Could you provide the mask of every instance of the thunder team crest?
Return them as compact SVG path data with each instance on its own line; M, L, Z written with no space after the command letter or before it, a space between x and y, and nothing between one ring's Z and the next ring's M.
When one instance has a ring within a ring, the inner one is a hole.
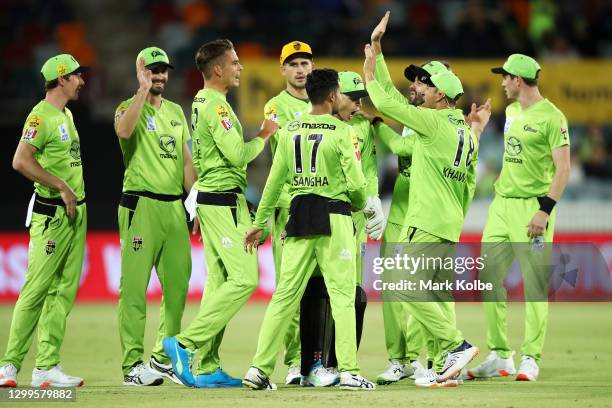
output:
M48 256L52 255L55 251L56 247L56 245L55 241L51 240L48 240L45 246L45 252L47 256Z
M132 248L134 252L137 252L141 250L143 245L143 241L142 237L138 236L134 236L132 240Z

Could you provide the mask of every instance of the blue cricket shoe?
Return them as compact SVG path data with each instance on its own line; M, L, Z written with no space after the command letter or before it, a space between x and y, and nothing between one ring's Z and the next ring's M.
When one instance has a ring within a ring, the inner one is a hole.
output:
M195 387L200 388L214 388L237 387L241 387L242 383L241 379L232 377L222 370L218 368L216 371L210 374L203 374L195 376Z
M168 338L164 338L162 342L163 348L166 354L171 361L174 372L183 384L189 387L195 387L195 382L194 377L191 371L191 357L193 353L181 346L174 336Z

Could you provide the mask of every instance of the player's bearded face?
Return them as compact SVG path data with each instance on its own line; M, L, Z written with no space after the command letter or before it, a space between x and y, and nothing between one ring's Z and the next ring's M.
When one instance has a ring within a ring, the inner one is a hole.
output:
M167 67L161 67L152 70L153 74L152 79L152 86L150 89L150 93L157 96L162 94L165 88L165 85L168 80L168 71Z
M427 85L415 78L415 79L410 88L410 102L415 106L421 106L424 102L423 94L427 87Z
M423 99L422 106L426 108L435 108L437 103L441 98L440 93L436 87L430 86L423 84L423 86L417 93L421 95Z
M313 67L312 60L305 58L295 58L290 61L284 64L283 65L281 71L282 71L282 75L286 77L286 81L294 88L299 89L304 89L306 82L306 76L312 72Z

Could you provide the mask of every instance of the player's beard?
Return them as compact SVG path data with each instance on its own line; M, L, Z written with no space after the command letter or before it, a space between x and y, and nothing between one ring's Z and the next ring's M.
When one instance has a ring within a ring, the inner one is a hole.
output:
M155 96L158 96L162 94L165 88L165 83L162 83L160 88L156 87L155 88L155 83L150 89L150 93Z

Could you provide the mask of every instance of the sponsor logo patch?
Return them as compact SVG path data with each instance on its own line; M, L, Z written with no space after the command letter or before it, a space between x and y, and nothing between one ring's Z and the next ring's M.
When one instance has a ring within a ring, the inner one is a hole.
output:
M175 120L171 120L170 124L171 124L172 127L181 126L181 122Z
M519 139L513 136L510 136L506 141L506 143L505 150L508 155L515 157L519 155L522 151L522 145Z
M231 248L233 247L233 243L231 239L228 237L222 237L221 242L222 246L227 249Z
M173 153L176 147L176 140L174 136L172 135L167 134L163 134L159 136L159 145L161 149L167 153Z
M66 74L67 70L67 68L65 64L59 64L56 69L58 75L62 76Z
M340 259L346 260L350 260L352 259L352 255L350 250L346 248L341 249L341 250L339 255Z
M150 116L146 116L145 121L146 119L146 124L147 130L152 131L157 131L156 124L154 118Z
M300 127L300 122L298 121L293 121L288 124L287 129L290 131L295 131L299 129Z
M71 157L75 160L80 160L81 156L80 155L80 143L76 141L73 141L71 144L70 150L69 152Z
M58 130L60 134L60 138L61 142L66 142L70 140L70 138L65 124L61 124L60 126L59 124Z
M513 120L512 118L507 118L504 125L504 133L507 133L509 130L512 124Z
M33 115L29 117L27 121L28 123L28 127L35 128L37 128L41 124L43 120L42 117L41 117L37 115Z

